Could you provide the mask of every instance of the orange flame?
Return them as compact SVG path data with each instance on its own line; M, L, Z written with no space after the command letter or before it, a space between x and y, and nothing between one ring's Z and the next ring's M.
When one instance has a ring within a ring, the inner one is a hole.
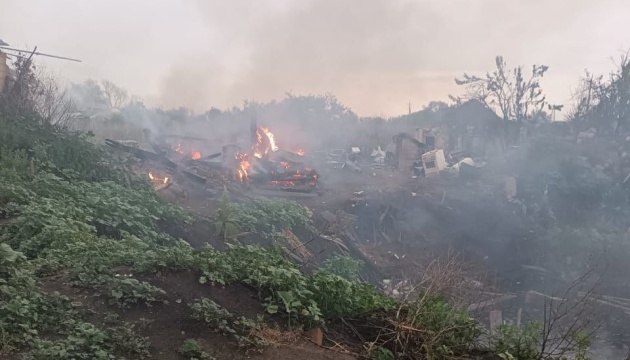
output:
M149 172L148 175L149 179L153 182L166 184L168 182L169 178L169 177L160 178L156 176L154 176L152 172Z
M192 151L191 158L195 160L200 159L202 155L201 154L200 152L196 151L194 151L193 153Z
M275 141L274 134L270 132L268 128L261 128L261 129L268 139L270 144L271 150L274 152L278 150L278 148L276 145Z

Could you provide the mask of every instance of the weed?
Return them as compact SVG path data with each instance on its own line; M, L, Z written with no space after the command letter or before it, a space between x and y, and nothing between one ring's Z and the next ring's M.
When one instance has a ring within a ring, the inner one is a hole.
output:
M573 339L575 350L575 360L590 360L590 357L588 357L588 352L591 345L591 339L586 333L582 331L578 331L578 332L574 334L574 339Z
M123 308L128 308L134 305L141 303L148 305L160 300L164 297L165 293L163 290L144 282L131 278L120 279L115 277L110 279L106 286L106 289L110 305L114 305Z
M226 309L217 304L213 301L205 298L202 298L189 305L192 311L192 318L204 321L208 326L213 328L217 332L232 337L240 347L249 349L254 348L259 348L270 344L264 336L264 332L265 326L262 318L260 317L254 320L244 317L236 317Z
M187 339L179 349L179 353L187 360L214 360L215 358L210 355L202 350L194 339Z
M34 339L33 349L27 354L26 359L31 360L104 360L115 359L113 346L108 335L103 331L88 323L80 323L64 340L54 341Z
M233 316L230 312L213 301L206 298L202 298L189 305L192 311L192 317L195 319L204 321L209 326L214 328L219 332L226 334L233 334L237 332L232 328L231 324Z
M491 346L494 351L499 354L506 354L520 360L537 360L540 356L540 341L542 337L542 324L536 322L529 323L522 329L512 324L504 324L497 327L496 333L492 340Z
M310 224L310 218L306 209L301 205L293 201L260 199L255 200L250 203L243 205L230 202L228 195L225 191L221 201L219 204L216 217L217 223L217 235L225 240L234 239L239 233L246 232L253 232L271 240L277 237L282 237L282 230L287 229L292 230L299 226L308 230L314 230Z
M288 316L289 324L293 321L300 323L321 323L325 317L343 315L355 315L379 309L393 307L393 300L384 296L371 286L367 284L350 281L326 271L322 271L312 275L306 275L301 272L297 265L284 258L282 251L276 248L267 249L254 245L241 246L229 245L225 253L219 253L211 249L206 249L198 255L200 265L204 272L200 282L217 282L223 284L236 281L241 281L258 288L261 299L264 299L266 309L270 313L282 312Z
M383 347L377 346L371 351L370 355L370 359L375 360L394 360L395 358L393 353L388 349Z
M326 260L323 264L322 270L326 271L339 276L349 281L359 281L360 275L360 271L364 263L361 260L352 258L347 256L342 256L338 255Z
M148 349L149 345L148 338L139 336L134 329L134 325L128 323L122 324L124 325L107 329L107 333L112 343L115 344L115 349L119 352L137 357L142 359L150 356Z

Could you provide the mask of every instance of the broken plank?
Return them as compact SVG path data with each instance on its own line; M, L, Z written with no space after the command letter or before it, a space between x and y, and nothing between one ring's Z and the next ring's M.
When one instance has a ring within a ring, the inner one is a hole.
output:
M468 311L473 311L486 308L490 306L493 306L512 299L516 298L516 295L510 294L506 294L497 298L469 305L468 307Z
M196 182L201 184L205 184L207 180L206 178L198 175L189 171L185 170L181 171L190 179Z

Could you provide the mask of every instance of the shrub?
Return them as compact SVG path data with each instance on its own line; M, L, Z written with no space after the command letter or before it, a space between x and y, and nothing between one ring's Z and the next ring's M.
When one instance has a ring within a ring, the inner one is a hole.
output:
M543 335L542 330L542 324L536 322L529 323L522 329L512 324L506 324L498 326L491 343L491 347L497 354L508 354L519 360L537 360L540 356L540 342Z
M349 281L359 281L360 277L360 271L364 263L361 260L346 256L340 256L338 255L334 257L326 260L323 265L322 270L326 271L339 276Z

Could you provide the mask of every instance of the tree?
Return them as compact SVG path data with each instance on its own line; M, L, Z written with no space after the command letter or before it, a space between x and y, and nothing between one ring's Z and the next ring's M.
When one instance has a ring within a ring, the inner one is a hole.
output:
M119 110L123 108L128 101L129 97L128 91L124 89L107 80L102 80L101 84L103 88L103 92L108 102L110 108Z
M9 82L0 99L0 106L6 111L12 111L16 113L32 112L37 114L39 122L44 125L59 129L68 128L78 115L74 102L66 95L66 91L60 88L55 78L33 64L32 57L35 53L35 49L28 58L18 58L13 64L16 76L14 81Z
M582 91L578 94L572 115L572 120L587 122L588 125L596 127L598 130L616 135L622 135L630 132L630 58L629 54L625 54L621 58L620 62L616 70L611 73L608 81L602 81L602 77L594 77L587 73L586 77L582 79L580 87Z
M533 65L531 73L527 79L524 75L523 66L518 66L510 70L502 56L497 56L495 60L496 68L492 73L486 73L485 77L479 77L474 75L464 74L462 78L455 78L456 84L466 87L466 93L460 97L450 97L458 103L473 99L481 101L491 109L496 110L505 121L514 120L520 123L537 118L539 114L543 112L546 102L546 98L540 85L540 80L548 69L547 65Z
M109 103L100 85L92 79L86 79L83 83L77 84L72 84L68 90L67 94L75 101L80 110L84 112L89 116L106 112L109 108Z
M440 101L432 101L423 107L423 110L427 110L434 113L447 109L449 106L446 102Z
M585 71L584 77L580 79L577 89L573 92L573 98L575 102L567 115L567 119L570 121L582 122L587 120L588 116L597 102L598 89L602 88L602 76L595 77L594 75L587 71Z

